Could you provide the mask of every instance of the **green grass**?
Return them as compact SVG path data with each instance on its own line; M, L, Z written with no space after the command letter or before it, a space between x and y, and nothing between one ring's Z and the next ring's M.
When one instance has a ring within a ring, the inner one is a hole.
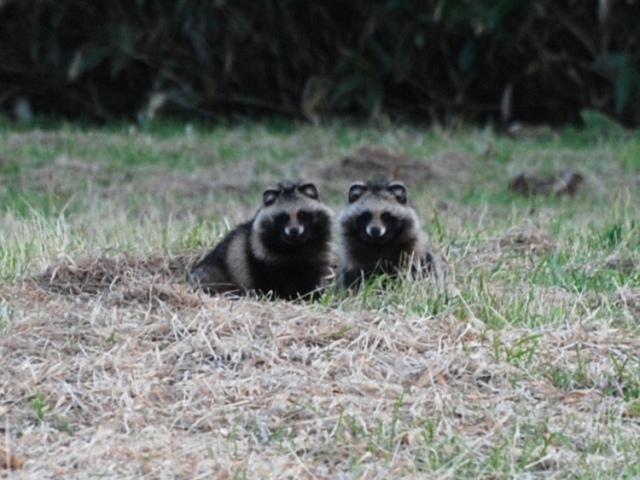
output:
M466 126L452 132L397 125L386 130L334 121L320 128L277 120L261 124L219 125L148 122L142 125L114 124L100 128L39 119L33 126L18 126L0 118L0 372L0 391L9 410L0 404L7 446L28 458L26 477L53 468L61 476L103 473L121 478L170 475L188 478L223 471L235 479L292 476L402 477L509 478L515 477L630 478L640 474L638 315L640 304L639 207L640 141L593 118L586 130L567 129L556 134L510 138ZM436 179L409 183L411 198L438 252L446 258L444 287L431 279L372 279L357 293L346 294L331 285L316 304L272 302L262 298L235 300L201 297L186 289L183 275L192 261L214 245L230 228L254 215L266 184L287 177L316 181L326 202L337 212L344 204L348 183L368 176L340 170L340 160L363 145L376 146L434 166ZM582 171L587 181L575 198L522 197L507 190L508 178L521 171L552 172L565 168Z

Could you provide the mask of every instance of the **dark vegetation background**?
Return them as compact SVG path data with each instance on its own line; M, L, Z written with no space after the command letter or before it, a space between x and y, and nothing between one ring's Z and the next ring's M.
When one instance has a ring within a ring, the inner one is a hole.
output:
M389 0L385 1L211 0L0 0L0 109L15 115L45 114L102 121L123 118L154 117L158 112L213 119L275 115L314 120L334 114L367 118L450 123L459 120L505 124L510 121L559 124L579 123L581 109L597 110L631 127L640 125L640 2L633 0Z

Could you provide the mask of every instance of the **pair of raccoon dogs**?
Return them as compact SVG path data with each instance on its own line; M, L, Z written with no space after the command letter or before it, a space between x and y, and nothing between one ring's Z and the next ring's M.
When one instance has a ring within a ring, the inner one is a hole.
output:
M286 299L311 297L323 287L329 274L332 255L331 241L333 217L332 211L321 201L315 184L283 182L263 192L263 204L252 220L240 225L226 235L190 272L190 282L209 293L243 293L254 291ZM367 183L355 182L349 189L349 203L337 217L337 226L342 242L340 246L340 282L342 287L347 288L376 273L395 275L399 269L410 266L414 274L419 270L433 271L434 259L414 209L409 205L405 186L399 182L377 181Z

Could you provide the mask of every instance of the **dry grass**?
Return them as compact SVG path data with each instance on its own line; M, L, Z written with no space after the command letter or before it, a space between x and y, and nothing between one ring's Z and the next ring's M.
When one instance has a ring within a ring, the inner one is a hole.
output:
M640 402L637 234L631 220L638 212L633 198L596 192L587 212L568 200L526 204L464 200L467 191L484 181L488 192L509 179L510 170L497 179L500 164L478 164L461 155L448 172L427 154L437 178L447 178L447 185L431 184L430 194L417 191L413 197L449 266L448 291L435 291L430 283L407 284L351 296L329 294L318 304L209 297L190 291L184 284L184 272L224 228L222 212L234 223L253 212L256 186L234 174L234 187L201 194L216 204L200 208L199 194L185 195L185 179L205 183L239 166L201 168L194 175L156 167L129 168L129 177L78 157L79 171L60 155L33 171L31 181L66 190L85 207L62 217L3 213L1 272L7 280L0 288L0 473L13 478L394 478L633 477L640 473ZM347 151L316 164L304 150L300 157L260 174L270 178L297 169L336 174ZM397 161L422 162L411 150L425 148L418 136ZM306 144L305 130L271 141ZM404 141L389 135L380 140L388 152ZM92 170L101 181L86 183L82 168ZM598 176L598 184L610 186L615 176ZM336 207L343 201L329 190L328 200ZM620 239L606 228L621 225ZM204 211L219 221L200 222ZM593 185L594 168L583 166ZM270 145L268 136L253 141Z
M615 471L623 468L637 446L637 405L627 403L621 395L603 393L621 383L609 356L633 357L640 345L606 324L584 327L578 324L535 328L508 327L492 332L477 318L458 318L447 311L431 318L391 311L383 313L336 307L324 307L202 297L186 291L180 281L166 279L146 262L128 264L98 261L92 266L56 265L51 283L24 281L2 289L6 319L3 334L3 383L1 387L8 447L25 458L24 472L35 478L101 475L123 478L146 476L159 478L228 477L330 477L341 471L364 477L399 476L420 472L441 476L513 474L542 472L561 477L574 470ZM580 377L564 385L554 384L554 371Z

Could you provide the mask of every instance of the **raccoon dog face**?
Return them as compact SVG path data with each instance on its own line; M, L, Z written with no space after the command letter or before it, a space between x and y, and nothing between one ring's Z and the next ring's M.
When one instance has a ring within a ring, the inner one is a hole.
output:
M365 184L357 181L349 189L349 203L342 216L342 227L348 235L358 238L363 243L374 245L383 245L395 241L407 228L411 228L413 223L413 211L407 204L407 192L405 186L399 182L377 182Z
M254 223L254 228L258 233L261 243L269 250L276 253L284 253L293 251L301 247L316 244L325 244L330 240L331 220L331 212L324 204L320 202L318 192L314 184L310 183L296 184L288 182L281 182L277 188L265 190L263 194L263 206L256 216Z

